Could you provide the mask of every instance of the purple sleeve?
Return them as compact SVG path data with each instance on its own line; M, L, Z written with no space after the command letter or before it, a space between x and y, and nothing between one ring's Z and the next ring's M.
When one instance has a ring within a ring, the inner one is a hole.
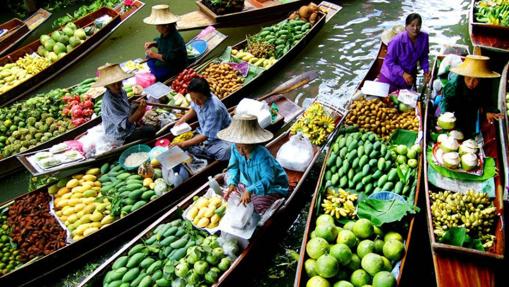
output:
M425 73L429 71L429 38L428 34L423 34L425 35L424 44L423 42L424 47L422 51L421 55L419 59L420 64Z
M398 63L397 63L396 59L397 59L400 52L401 52L399 48L399 39L393 39L389 44L387 53L384 60L384 64L386 65L392 76L402 76L404 72L404 71Z

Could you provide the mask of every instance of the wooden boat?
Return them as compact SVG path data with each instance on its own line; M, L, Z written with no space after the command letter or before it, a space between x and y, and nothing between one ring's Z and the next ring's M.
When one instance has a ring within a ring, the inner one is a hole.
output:
M48 19L51 15L51 13L41 8L36 11L35 13L25 20L23 21L17 18L14 18L4 23L0 24L0 30L4 29L9 30L0 37L0 56L1 56L8 52L29 35L33 31Z
M261 0L246 0L242 11L235 12L219 15L207 6L208 1L196 0L197 10L180 16L180 18L177 24L177 29L182 31L206 27L207 26L212 25L220 27L235 27L243 25L248 25L280 17L289 13L290 11L298 9L300 6L305 5L312 1L296 0L284 1L274 0L265 1Z
M31 149L29 149L24 153L29 153L48 148L58 143L75 138L82 134L89 129L101 123L101 117L96 117L84 124L79 126L44 143L42 143ZM208 45L207 51L201 56L192 62L189 67L193 67L200 64L205 58L228 37L216 30L216 33L207 39ZM17 158L15 154L7 158L0 159L0 178L11 174L23 166ZM195 37L189 41L192 41L197 38Z
M294 286L305 286L307 281L308 277L304 268L304 263L307 257L306 248L311 233L315 228L315 224L318 213L318 209L322 196L321 194L323 190L322 185L325 181L326 165L326 160L330 157L332 150L329 150L324 160L314 193L311 201L306 225L300 250L300 254L294 284ZM383 64L384 59L387 52L387 46L381 42L378 53L365 76L357 86L357 90L354 94L358 93L366 80L375 80L378 76ZM407 254L401 259L398 272L398 276L396 279L399 285L400 282L405 269L405 265L410 245L411 244L415 218L412 215L409 219L409 226L405 241L405 250L407 250ZM422 167L419 163L417 171L417 185L415 189L414 205L417 205L419 194L422 171ZM421 109L419 103L417 110ZM422 154L419 160L422 162Z
M117 5L114 9L120 16L121 21L117 27L124 22L133 15L145 6L144 2L138 0L134 0L132 5L130 9L126 11L122 10L122 5Z
M324 147L313 146L314 150L314 155L312 161L304 172L293 171L285 169L289 179L290 192L288 198L278 207L267 221L263 225L257 229L242 252L233 262L228 270L224 272L213 286L230 286L244 274L243 269L252 261L259 257L259 253L266 247L263 243L271 233L289 219L290 212L297 197L301 197L303 193L300 189L305 179L309 174L312 168L313 164L319 156L321 150L329 143L325 143ZM208 184L205 184L190 194L181 202L152 223L152 224L128 243L123 246L120 250L107 260L92 273L83 281L77 286L98 286L102 283L102 279L107 271L111 268L111 264L120 256L127 252L133 245L142 240L158 225L180 217L181 211L185 209L193 203L193 197L203 195L207 192ZM274 158L283 144L287 142L291 136L289 130L276 138L266 145L267 149L271 152ZM345 115L345 111L341 111L325 105L326 108L335 119L336 126L340 125ZM216 177L220 183L223 181L222 175ZM333 136L330 134L329 139Z
M504 257L505 243L503 199L504 188L500 171L495 177L495 192L494 205L498 215L495 221L495 233L496 239L493 247L488 250L483 251L441 243L434 233L431 211L430 193L436 192L442 190L432 185L428 180L428 161L425 156L424 165L424 183L426 203L428 232L432 251L432 255L437 286L495 286L495 279L496 273ZM484 144L483 148L486 155L495 159L497 170L500 170L500 159L501 155L498 150L499 136L497 132L497 126L488 124L487 121L483 121L481 128L484 140ZM431 130L433 129L431 117L433 117L432 105L429 101L426 108L425 135L425 143L431 142ZM433 72L433 78L436 78L436 74L438 70L438 65L435 61ZM437 59L441 60L444 56L438 56ZM507 81L507 78L500 80Z
M62 58L58 60L39 73L35 75L0 95L0 107L26 97L32 91L55 76L78 60L96 47L108 37L116 28L144 6L144 2L135 1L131 9L122 14L117 13L115 10L103 7L98 10L87 15L73 22L79 27L85 27L93 24L94 20L104 15L108 15L112 17L111 21ZM25 54L35 52L41 44L39 39L7 55L0 59L0 66L14 62L19 58L24 56Z
M226 166L227 162L211 161L204 169L188 178L180 185L156 199L149 202L134 212L128 214L124 217L115 221L111 225L80 240L66 246L50 254L32 261L10 273L0 277L0 285L5 286L28 286L40 280L45 281L53 272L60 272L70 264L93 252L101 247L142 226L174 205L178 200L187 195L189 191L197 188L206 180L209 175L218 173ZM270 103L275 102L285 115L298 115L302 109L287 98L279 95L268 94L260 99ZM132 143L123 148L110 152L91 163L95 166L116 160L125 148L136 143ZM287 122L292 119L280 116L267 128L275 133ZM170 133L146 143L152 146L159 140L165 138L171 140L175 137ZM1 205L0 208L7 206L26 195L23 195ZM47 186L33 192L47 192ZM195 129L199 123L196 122L190 125ZM81 165L81 169L86 168Z
M498 25L489 24L477 22L475 16L475 8L476 4L480 0L472 0L469 13L469 32L472 44L480 47L505 52L509 52L509 39L507 36L509 33L509 27Z
M507 112L508 107L507 102L507 95L509 92L508 86L509 82L501 80L500 83L498 93L498 105L499 109L504 115L504 119L498 121L499 129L499 138L502 140L501 143L502 161L504 169L504 181L506 188L504 189L509 191L509 120ZM509 67L509 61L505 66L501 74L501 79L508 79ZM509 196L508 191L506 191L504 197L505 201L509 200Z
M59 73L97 46L102 41L103 41L113 28L119 24L120 20L120 16L115 11L108 8L102 8L75 21L76 27L85 27L93 24L94 20L104 15L112 16L112 20L98 31L92 35L66 55L52 64L42 71L0 95L0 105L4 106L15 101L23 98L31 91ZM0 59L0 66L14 62L28 53L36 52L41 43L39 39L1 58Z
M259 74L251 81L236 91L225 98L221 99L226 106L227 107L231 107L237 104L241 98L246 97L250 94L247 94L252 90L267 77L274 73L275 70L282 66L300 51L319 30L324 25L325 21L337 13L342 7L337 8L336 5L330 6L331 4L327 2L324 2L319 5L329 5L325 7L330 9L327 17L322 17L296 45L295 45L273 65L269 69L264 71ZM32 152L19 155L18 156L19 161L34 175L41 175L53 172L57 172L63 169L57 167L45 172L38 171L26 158L37 152L34 149ZM81 166L86 165L102 157L103 155L89 160L80 161L65 167L66 168ZM194 68L198 72L206 67L210 61L214 61L212 59L208 62L204 63ZM232 48L239 48L246 44L246 41L242 41ZM169 87L175 78L174 77L164 82ZM131 145L121 146L121 150L128 147Z
M235 105L241 98L248 96L252 89L256 87L281 67L285 65L303 49L307 44L318 32L327 21L342 9L340 6L330 3L326 1L322 1L319 5L320 7L328 12L326 16L320 18L304 36L285 54L275 62L272 66L258 74L255 78L228 96L221 99L227 107ZM247 40L244 40L232 46L232 49L236 49L239 50L247 45ZM206 67L204 64L201 69L198 69L198 73Z

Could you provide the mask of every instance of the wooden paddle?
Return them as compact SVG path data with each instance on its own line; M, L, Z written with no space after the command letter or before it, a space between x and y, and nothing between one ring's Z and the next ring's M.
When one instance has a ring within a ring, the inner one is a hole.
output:
M147 105L164 108L173 109L186 110L186 111L190 109L189 107L183 107L171 105L158 103L146 102L146 106ZM139 103L140 101L141 100L136 100L135 103Z
M256 99L259 101L262 101L274 95L278 95L288 93L312 81L318 77L318 73L315 71L308 71L289 80L279 85L268 93ZM160 136L164 132L171 126L174 124L173 122L166 125L159 130L156 134L156 136Z

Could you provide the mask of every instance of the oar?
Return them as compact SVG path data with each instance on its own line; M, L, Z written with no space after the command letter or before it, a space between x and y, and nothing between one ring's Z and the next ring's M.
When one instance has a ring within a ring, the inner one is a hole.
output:
M186 110L186 111L190 109L189 107L183 107L171 105L158 103L148 102L146 102L146 106L147 105L164 108L173 109ZM137 103L139 103L139 100L138 100L134 102Z
M288 93L312 81L318 77L318 73L315 71L308 71L281 84L268 93L256 99L261 101L266 99L273 95L282 94ZM156 136L159 136L171 126L174 124L173 122L166 125L159 130L156 134Z

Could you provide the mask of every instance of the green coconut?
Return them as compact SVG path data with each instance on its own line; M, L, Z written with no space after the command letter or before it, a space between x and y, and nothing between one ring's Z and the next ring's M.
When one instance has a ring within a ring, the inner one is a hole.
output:
M63 52L66 52L67 50L66 46L62 43L59 42L54 45L53 52L58 55L59 54Z
M84 30L80 28L81 29L77 29L74 33L74 36L79 39L81 40L85 40L87 36Z

